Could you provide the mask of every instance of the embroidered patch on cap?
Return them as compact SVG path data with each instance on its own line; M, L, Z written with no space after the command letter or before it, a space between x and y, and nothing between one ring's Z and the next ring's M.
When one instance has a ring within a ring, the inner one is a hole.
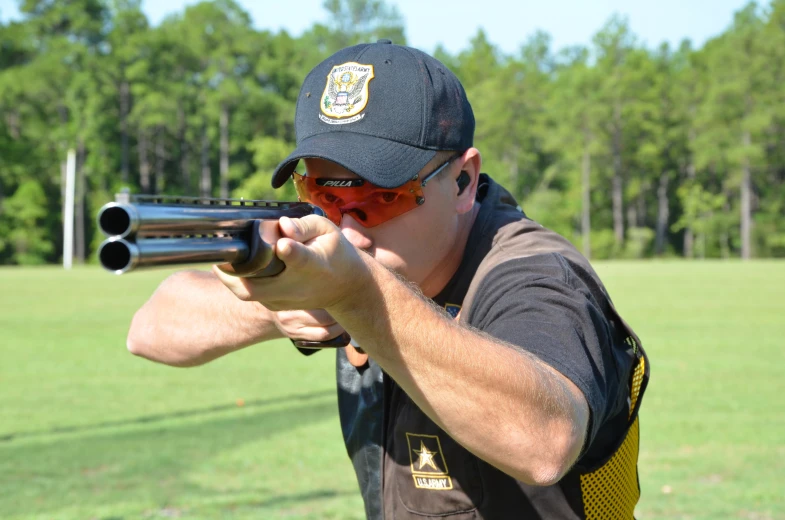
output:
M321 111L319 115L320 120L329 124L349 124L360 120L366 115L361 113L367 105L369 94L369 81L375 77L372 65L365 65L354 62L348 62L334 67L327 76L327 81L320 105Z

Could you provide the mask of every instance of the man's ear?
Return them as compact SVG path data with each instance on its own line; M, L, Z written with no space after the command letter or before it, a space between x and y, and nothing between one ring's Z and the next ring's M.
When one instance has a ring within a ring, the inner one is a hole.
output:
M476 196L478 182L481 166L481 159L480 152L475 148L469 148L459 160L462 162L461 169L456 178L457 190L457 201L456 210L458 214L468 213L473 207Z

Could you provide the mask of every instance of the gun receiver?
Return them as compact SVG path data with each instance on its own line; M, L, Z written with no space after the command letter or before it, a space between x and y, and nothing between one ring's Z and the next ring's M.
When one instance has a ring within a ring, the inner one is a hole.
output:
M99 229L108 237L98 248L98 258L103 267L116 274L158 266L200 263L221 263L225 271L237 276L250 277L275 276L286 267L275 255L275 245L279 237L278 222L279 217L299 218L312 214L322 214L321 209L306 203L232 199L116 194L116 200L103 206L97 216ZM323 342L294 341L296 345L305 348L344 347L352 339L345 333L337 338Z

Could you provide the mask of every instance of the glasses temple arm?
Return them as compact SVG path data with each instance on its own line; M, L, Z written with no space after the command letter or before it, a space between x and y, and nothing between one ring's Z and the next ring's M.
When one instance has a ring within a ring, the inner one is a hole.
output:
M422 179L421 186L425 187L428 182L439 173L447 167L450 163L462 154L459 154L454 156L449 159L443 164L435 170Z

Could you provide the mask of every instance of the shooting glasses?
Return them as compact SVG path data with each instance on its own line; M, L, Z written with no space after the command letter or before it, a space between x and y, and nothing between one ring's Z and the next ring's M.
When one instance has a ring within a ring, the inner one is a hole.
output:
M425 202L422 188L434 177L446 168L452 161L461 155L456 154L419 181L419 174L401 186L389 189L379 187L359 178L349 179L323 178L310 177L294 172L293 180L300 202L306 202L320 208L324 212L324 216L340 227L343 214L350 214L358 223L367 228L374 227L414 209Z

